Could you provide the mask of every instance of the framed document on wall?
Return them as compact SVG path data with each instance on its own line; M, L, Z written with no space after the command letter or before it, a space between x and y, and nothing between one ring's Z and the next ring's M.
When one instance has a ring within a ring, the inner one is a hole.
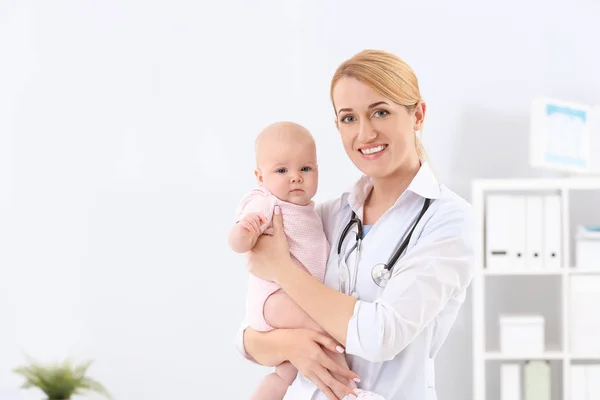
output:
M599 142L598 138L592 138L592 125L599 122L593 120L593 114L599 115L591 106L546 98L533 100L531 112L530 151L530 163L532 167L551 169L569 172L589 173L594 171L597 167L599 154L594 154L592 148L596 147L594 141Z

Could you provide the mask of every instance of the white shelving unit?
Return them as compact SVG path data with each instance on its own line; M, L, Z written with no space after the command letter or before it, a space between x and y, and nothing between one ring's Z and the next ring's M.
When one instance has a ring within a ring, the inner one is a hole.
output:
M472 204L476 213L477 225L477 262L478 270L472 285L473 337L473 400L500 400L500 395L494 391L496 384L489 384L495 379L500 379L499 375L492 372L499 370L499 364L506 362L537 360L548 360L555 369L551 377L560 379L559 392L552 395L553 400L570 400L570 367L573 362L600 362L600 355L574 355L570 353L569 344L569 280L574 276L585 274L600 275L600 271L577 270L573 264L572 250L571 197L575 192L588 191L600 192L600 178L524 178L522 179L489 179L475 180L472 185ZM485 247L486 197L491 194L560 194L562 219L561 228L561 268L556 270L491 270L487 269ZM488 339L491 334L490 330L497 329L497 316L490 313L490 296L496 296L503 291L516 299L520 294L516 291L528 289L532 283L543 281L557 288L555 293L548 293L548 298L541 300L557 306L551 320L560 330L554 336L559 338L556 345L549 345L542 354L529 354L505 355ZM508 289L497 289L499 281L509 282ZM596 318L600 318L600 305ZM488 293L495 288L496 292Z

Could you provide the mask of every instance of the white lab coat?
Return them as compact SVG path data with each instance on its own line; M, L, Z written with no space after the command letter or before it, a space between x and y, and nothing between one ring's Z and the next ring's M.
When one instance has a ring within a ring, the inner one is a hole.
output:
M447 336L464 301L474 270L474 221L471 205L438 182L428 165L424 163L408 188L391 208L373 226L363 240L356 287L359 300L356 304L348 328L346 351L350 368L361 377L360 388L374 392L389 400L436 400L434 365L434 359ZM363 176L352 189L338 199L317 205L331 249L324 284L338 290L337 245L340 233L349 220L352 210L362 219L362 204L371 187L369 178ZM392 278L384 289L375 285L371 277L371 268L378 263L386 262L412 226L421 210L425 196L434 200L414 231L406 251L394 267ZM326 400L326 396L319 392L314 384L300 374L285 395L284 400ZM250 359L243 349L242 331L248 325L244 322L236 338L236 345L240 354ZM350 233L343 247L348 250L353 247L355 234ZM352 272L354 258L353 254L347 259Z

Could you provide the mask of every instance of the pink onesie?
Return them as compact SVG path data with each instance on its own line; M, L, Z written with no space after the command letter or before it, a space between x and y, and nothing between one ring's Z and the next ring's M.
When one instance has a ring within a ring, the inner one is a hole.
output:
M292 259L319 281L323 282L325 270L330 248L324 232L322 222L314 207L314 203L304 206L298 205L280 200L265 188L256 188L243 197L237 209L237 222L246 214L259 214L268 221L263 226L263 234L273 234L272 217L275 205L280 205L284 228L286 234ZM249 276L246 310L249 325L254 329L260 331L268 331L273 329L264 318L263 312L264 304L268 297L280 288L277 284L260 279L250 273Z

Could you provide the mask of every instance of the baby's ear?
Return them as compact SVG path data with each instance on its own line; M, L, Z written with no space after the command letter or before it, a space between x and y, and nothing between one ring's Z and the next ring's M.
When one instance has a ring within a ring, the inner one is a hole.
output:
M258 168L254 170L254 173L257 180L257 183L262 186L263 182L263 177L261 172Z

